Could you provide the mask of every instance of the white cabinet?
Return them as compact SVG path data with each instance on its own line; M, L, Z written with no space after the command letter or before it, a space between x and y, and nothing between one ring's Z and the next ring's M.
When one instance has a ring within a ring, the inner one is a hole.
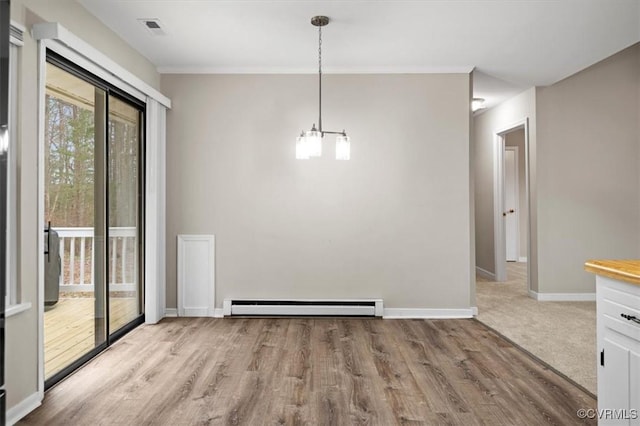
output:
M598 275L596 279L597 307L597 342L598 346L597 363L599 425L640 425L640 286Z

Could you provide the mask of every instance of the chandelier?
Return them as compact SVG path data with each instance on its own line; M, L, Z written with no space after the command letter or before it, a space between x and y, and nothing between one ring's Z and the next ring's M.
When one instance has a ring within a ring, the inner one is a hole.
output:
M312 25L318 27L318 92L319 96L318 101L319 112L318 121L318 127L316 127L315 122L310 130L301 132L300 136L296 139L296 159L308 159L314 157L320 157L322 154L322 141L325 134L336 134L336 160L350 160L350 139L344 130L341 132L323 130L322 123L322 27L326 26L329 22L329 18L325 16L314 16L311 20Z

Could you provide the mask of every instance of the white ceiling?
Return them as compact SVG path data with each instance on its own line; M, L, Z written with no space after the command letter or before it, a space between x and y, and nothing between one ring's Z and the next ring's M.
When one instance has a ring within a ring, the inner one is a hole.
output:
M317 72L317 30L309 22L312 16L322 14L330 17L331 23L323 29L323 71L348 73L465 72L475 67L478 72L474 82L474 96L487 98L489 106L528 87L549 85L593 64L640 40L640 0L413 0L377 1L235 0L77 0L85 7L157 66L160 72L271 73ZM166 35L154 36L139 22L140 18L158 18Z

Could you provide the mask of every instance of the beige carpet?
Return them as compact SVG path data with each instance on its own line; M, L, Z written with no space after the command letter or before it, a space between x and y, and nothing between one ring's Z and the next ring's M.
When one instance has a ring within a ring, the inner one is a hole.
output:
M477 304L479 313L477 319L499 332L594 394L596 393L596 309L595 302L539 302L529 297L526 284L526 263L508 262L507 267L508 282L491 282L477 276Z

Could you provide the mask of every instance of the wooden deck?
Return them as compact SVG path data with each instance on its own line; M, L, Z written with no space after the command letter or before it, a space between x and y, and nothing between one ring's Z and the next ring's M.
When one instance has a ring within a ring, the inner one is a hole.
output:
M94 299L87 297L75 297L73 298L61 298L57 304L44 310L45 379L50 377L95 347L94 312ZM111 320L110 329L114 331L123 326L137 316L137 300L132 297L121 297L117 298L110 298L111 312Z

